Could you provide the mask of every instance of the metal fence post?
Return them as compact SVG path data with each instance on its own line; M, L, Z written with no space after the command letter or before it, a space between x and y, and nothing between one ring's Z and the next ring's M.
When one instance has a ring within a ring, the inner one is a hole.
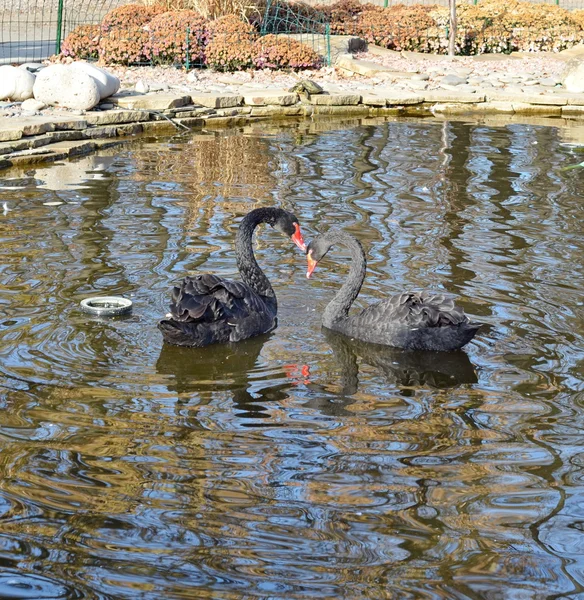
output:
M59 54L61 50L62 27L63 23L63 8L64 0L59 0L58 3L57 26L56 37L55 50L55 54Z
M327 59L327 66L331 67L331 53L330 32L330 23L326 23L325 26L326 45Z
M188 72L190 65L190 56L189 37L190 29L187 25L186 32L186 48L185 67Z

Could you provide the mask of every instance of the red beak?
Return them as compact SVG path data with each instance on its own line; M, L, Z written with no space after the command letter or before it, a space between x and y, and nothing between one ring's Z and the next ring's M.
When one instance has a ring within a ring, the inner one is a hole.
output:
M303 239L299 224L294 222L295 232L291 237L292 241L304 252L306 252L306 245Z
M314 260L311 255L312 249L308 255L307 253L307 262L308 264L306 276L308 278L310 278L316 267L318 263L318 261Z

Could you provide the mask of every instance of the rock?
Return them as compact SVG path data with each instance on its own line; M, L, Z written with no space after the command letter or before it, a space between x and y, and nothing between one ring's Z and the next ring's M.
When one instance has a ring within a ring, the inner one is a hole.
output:
M76 71L85 73L93 78L97 85L101 100L117 93L120 87L120 80L115 76L103 69L82 61L77 61L70 64L70 68Z
M198 93L191 96L193 104L197 104L209 108L231 108L239 106L243 103L243 96L239 95L227 95L215 93Z
M22 102L21 109L24 111L35 111L33 112L39 111L45 108L47 106L43 103L33 98L30 98Z
M156 92L160 91L165 92L169 91L169 86L166 84L162 84L152 83L148 85L151 92Z
M187 81L192 82L196 82L198 79L197 74L195 70L191 70L187 75Z
M310 102L317 105L336 106L356 105L360 103L362 97L358 94L346 93L332 93L334 94L322 95L311 95Z
M260 91L244 94L244 103L249 106L279 105L284 106L294 105L297 102L298 98L297 94L280 90L260 90Z
M0 100L10 99L14 101L23 101L33 96L33 88L35 81L35 75L24 69L8 65L0 66Z
M407 85L410 89L415 90L425 90L428 88L428 84L426 81L413 79L407 83Z
M185 106L191 103L191 99L190 95L166 93L154 93L152 94L131 94L116 95L110 98L111 102L122 108L135 109L163 110Z
M149 85L141 79L135 84L134 88L136 92L144 94L149 93L150 89Z
M555 87L559 82L560 84L560 80L554 77L548 77L541 79L539 82L540 85L546 87Z
M35 98L48 105L57 106L79 110L87 110L93 108L100 100L99 88L94 78L82 70L71 68L71 65L54 64L47 67L39 72L33 88Z
M414 81L427 81L431 78L428 74L422 73L416 73L412 75L411 80Z
M584 92L584 60L581 58L573 58L567 62L566 67L562 75L562 82L568 92L580 93Z
M466 84L466 79L453 74L449 74L442 78L443 79L439 82L444 85L455 86Z

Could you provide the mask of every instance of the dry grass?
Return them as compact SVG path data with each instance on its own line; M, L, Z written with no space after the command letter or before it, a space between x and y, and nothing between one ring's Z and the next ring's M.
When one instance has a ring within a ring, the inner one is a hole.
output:
M252 12L256 12L256 7L248 0L148 0L143 0L144 5L161 5L168 10L182 10L187 9L196 11L207 19L214 19L228 15L236 15L245 17Z

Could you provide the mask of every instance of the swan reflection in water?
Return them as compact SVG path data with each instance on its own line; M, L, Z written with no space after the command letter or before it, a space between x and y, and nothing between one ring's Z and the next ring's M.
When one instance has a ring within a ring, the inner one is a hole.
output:
M388 382L399 386L414 387L429 386L435 388L447 388L459 385L476 383L478 379L474 368L466 353L462 351L444 352L422 351L408 351L386 346L351 339L344 335L323 327L322 331L341 369L342 377L342 395L349 396L357 392L359 383L359 359L381 371Z
M235 343L213 345L201 348L175 346L163 343L156 365L157 373L170 377L167 385L168 389L176 392L182 401L188 396L205 392L230 391L235 405L240 411L237 416L244 418L256 418L269 419L270 415L262 402L281 401L289 397L290 382L286 380L276 385L270 385L254 391L253 395L249 392L250 378L261 382L261 377L251 377L264 344L271 338L271 333Z
M261 371L256 367L262 348L274 334L268 334L231 344L219 344L200 348L184 347L162 344L156 367L158 373L166 376L168 389L177 393L180 401L185 402L195 395L221 391L230 393L239 417L245 419L271 419L270 406L289 398L294 387L301 385L309 394L308 404L324 415L338 417L353 414L349 406L355 401L350 397L359 390L359 360L379 370L388 383L404 387L419 387L448 388L463 384L472 384L478 381L474 368L467 355L462 351L449 352L407 351L350 339L323 327L322 331L340 368L342 391L333 402L330 398L330 391L311 375L306 365L286 365L282 367L282 379L279 383L266 379L264 387L259 387L262 381ZM250 382L254 382L252 393ZM278 426L275 422L268 425Z

